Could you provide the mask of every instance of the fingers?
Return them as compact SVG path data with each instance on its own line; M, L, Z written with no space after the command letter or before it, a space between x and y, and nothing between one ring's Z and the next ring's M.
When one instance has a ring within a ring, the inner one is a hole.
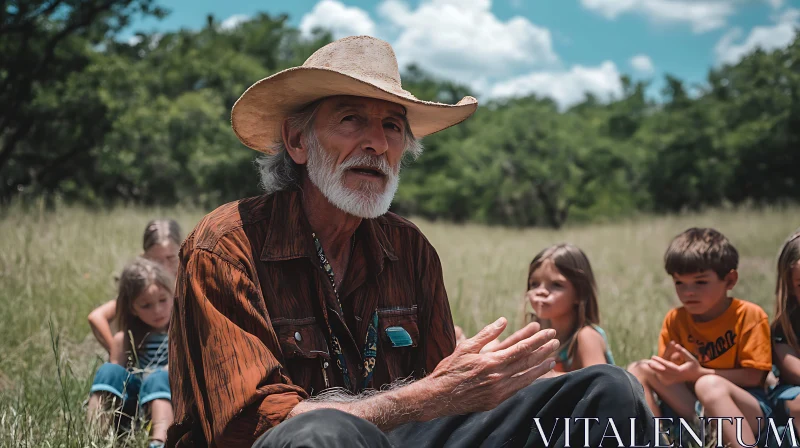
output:
M541 363L547 364L550 362L555 362L554 360L550 359L559 346L559 341L556 339L551 339L537 348L524 353L519 359L512 361L509 365L508 369L512 371L523 372L540 364Z
M536 333L540 330L540 323L532 322L527 325L493 347L491 351L495 352L497 351L506 349L523 340L528 338Z
M482 348L497 337L505 330L507 322L503 316L493 323L486 326L472 338L468 339L460 344L459 347L463 347L463 350L469 353L479 353Z
M666 372L668 371L675 372L678 370L678 366L670 361L668 361L662 358L657 356L653 356L650 362L650 366L655 370L661 372Z
M555 361L551 360L546 360L545 362L538 364L527 370L513 376L512 379L512 387L515 391L527 386L543 375L551 371L555 366Z
M533 333L533 334L528 337L504 349L495 351L494 354L500 358L514 360L532 352L554 338L556 334L555 330L551 329L547 329Z
M685 356L687 360L694 360L696 359L694 355L681 345L680 344L676 344L677 347L680 352L681 353Z
M498 339L494 339L484 346L480 351L481 354L488 353L495 351L496 347L502 343Z

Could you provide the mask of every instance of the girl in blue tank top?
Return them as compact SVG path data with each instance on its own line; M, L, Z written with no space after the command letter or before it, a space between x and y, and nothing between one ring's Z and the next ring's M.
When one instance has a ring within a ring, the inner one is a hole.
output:
M530 304L533 311L526 314L526 320L539 322L543 328L554 328L562 347L555 355L556 366L553 373L546 376L556 375L597 364L615 364L605 331L599 325L599 314L596 283L589 260L581 249L568 244L559 244L541 251L530 264L527 285L526 304Z

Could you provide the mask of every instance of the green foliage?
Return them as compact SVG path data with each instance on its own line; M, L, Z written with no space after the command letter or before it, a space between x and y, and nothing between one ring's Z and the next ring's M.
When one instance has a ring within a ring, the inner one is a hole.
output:
M121 27L135 14L164 15L150 0L62 2L64 14L54 14L46 2L13 3L0 27L0 52L3 56L0 72L0 102L18 106L14 113L0 112L0 200L45 194L96 205L120 201L156 205L195 203L207 207L259 193L254 151L242 147L229 128L230 108L252 82L301 63L314 51L332 39L324 30L305 38L288 23L288 17L263 14L226 30L211 15L202 29L138 35L138 42L115 41ZM623 96L606 104L592 97L564 112L549 100L533 97L487 102L468 121L424 139L425 153L417 162L408 162L392 210L428 218L519 226L561 227L566 223L610 220L645 212L692 210L728 203L780 203L800 200L800 37L787 48L767 53L758 50L735 65L711 70L706 87L692 92L681 80L668 76L661 104L645 99L647 84L622 78ZM414 64L403 69L403 86L421 99L451 103L473 93L463 85L435 78Z

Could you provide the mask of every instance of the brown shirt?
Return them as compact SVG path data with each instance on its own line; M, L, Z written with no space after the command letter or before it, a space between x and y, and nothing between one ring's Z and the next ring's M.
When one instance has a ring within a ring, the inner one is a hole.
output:
M455 335L438 255L419 229L408 221L390 212L380 218L363 220L355 233L355 246L339 293L344 317L338 313L335 293L317 259L311 230L302 209L300 192L294 191L236 201L222 206L205 217L184 241L170 332L170 376L175 422L169 431L168 447L248 447L267 430L283 421L296 404L328 387L344 387L342 374L332 356L326 321L330 323L339 338L353 384L361 384L362 354L370 315L377 309L379 318L377 357L371 387L376 388L403 377L422 378L455 349ZM393 347L385 329L400 326L412 337L411 346Z

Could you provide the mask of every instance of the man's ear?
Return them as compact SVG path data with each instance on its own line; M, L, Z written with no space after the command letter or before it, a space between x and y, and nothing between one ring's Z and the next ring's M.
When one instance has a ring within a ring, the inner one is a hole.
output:
M739 278L737 269L733 269L726 275L724 280L725 280L727 290L732 290L735 286L737 283Z
M289 126L288 120L285 120L282 126L281 132L283 141L288 153L295 163L302 165L307 163L308 157L308 151L302 139L302 131L294 129Z

